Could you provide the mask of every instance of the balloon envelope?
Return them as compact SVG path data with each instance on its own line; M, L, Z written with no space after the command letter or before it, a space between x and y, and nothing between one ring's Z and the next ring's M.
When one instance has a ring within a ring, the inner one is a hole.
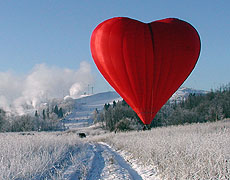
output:
M181 85L186 79L194 68L199 56L200 50L200 39L196 30L188 22L173 18L169 18L148 23L143 23L139 21L124 17L117 17L105 21L98 25L94 30L92 34L90 43L92 56L96 65L103 76L110 84L133 109L138 115L144 124L150 124L156 114L172 95Z

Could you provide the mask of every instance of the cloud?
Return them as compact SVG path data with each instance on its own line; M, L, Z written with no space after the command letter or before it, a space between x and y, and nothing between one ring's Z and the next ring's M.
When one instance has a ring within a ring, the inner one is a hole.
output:
M66 96L69 96L73 98L77 98L87 90L88 84L92 84L93 78L91 72L91 68L89 63L84 61L80 63L80 67L78 70L66 69L68 68L63 69L55 66L49 66L45 64L39 64L34 67L31 72L24 76L20 76L16 75L12 72L0 72L0 107L8 111L14 111L20 114L24 112L25 107L28 108L35 108L41 103L45 102L49 99L56 98L62 98Z

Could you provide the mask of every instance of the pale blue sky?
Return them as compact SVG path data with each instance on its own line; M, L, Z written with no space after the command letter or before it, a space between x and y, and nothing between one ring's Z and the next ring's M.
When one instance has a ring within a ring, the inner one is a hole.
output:
M186 21L192 24L199 32L201 39L201 54L197 65L192 73L183 86L199 89L209 90L217 87L222 84L230 83L230 0L176 0L172 1L160 0L159 1L149 0L66 0L0 0L0 72L12 71L19 74L26 74L37 64L46 63L47 65L73 69L79 68L80 62L84 60L91 64L92 72L95 78L94 88L95 92L107 91L111 89L107 82L102 77L94 64L91 56L89 44L92 31L99 23L109 18L120 16L124 16L139 20L143 22L148 22L169 17L175 17Z

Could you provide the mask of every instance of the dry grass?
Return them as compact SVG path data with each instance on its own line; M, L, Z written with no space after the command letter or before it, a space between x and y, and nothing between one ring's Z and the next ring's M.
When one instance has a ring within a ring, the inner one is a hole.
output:
M36 133L33 135L19 135L19 133L1 133L0 136L0 179L8 180L17 179L32 179L37 177L35 176L41 176L45 173L49 173L47 170L55 169L54 164L61 160L65 155L73 145L74 146L79 143L79 139L76 135L62 136L58 136L54 133ZM53 175L51 173L50 177Z
M156 166L159 176L163 179L177 179L181 180L188 179L202 179L206 180L211 179L230 179L230 120L220 122L201 124L196 124L181 126L176 126L152 129L151 131L140 132L122 133L115 134L104 137L106 142L118 148L129 152L137 159L146 165L150 164Z
M131 153L134 158L147 165L151 165L156 167L159 176L163 179L197 179L201 180L216 179L230 179L230 120L220 122L167 127L153 129L150 131L146 131L112 134L110 133L102 135L97 129L88 129L87 135L89 135L85 142L93 140L96 141L105 141L113 146ZM57 162L64 163L67 153L71 152L71 148L81 147L82 143L75 132L66 132L64 133L36 133L33 135L19 135L19 133L4 133L0 134L0 179L8 180L17 179L40 179L36 177L50 177L47 179L62 179L62 173L65 171L61 169L56 170L57 166ZM77 159L81 157L86 147L82 146L77 154L74 155L73 160L80 164ZM46 174L51 172L51 176L41 176ZM56 173L60 172L60 176L57 174L53 175L54 169Z

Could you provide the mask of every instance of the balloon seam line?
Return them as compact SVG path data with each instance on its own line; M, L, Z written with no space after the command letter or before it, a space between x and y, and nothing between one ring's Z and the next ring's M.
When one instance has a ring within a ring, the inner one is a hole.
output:
M150 31L151 39L152 43L153 55L155 55L155 51L154 40L153 31L151 25L151 23L148 23L149 31ZM153 93L153 89L152 89L151 98L151 111L152 113L153 104L155 104L153 101L153 97L154 97ZM154 84L153 82L152 84ZM153 86L151 87L153 88Z

